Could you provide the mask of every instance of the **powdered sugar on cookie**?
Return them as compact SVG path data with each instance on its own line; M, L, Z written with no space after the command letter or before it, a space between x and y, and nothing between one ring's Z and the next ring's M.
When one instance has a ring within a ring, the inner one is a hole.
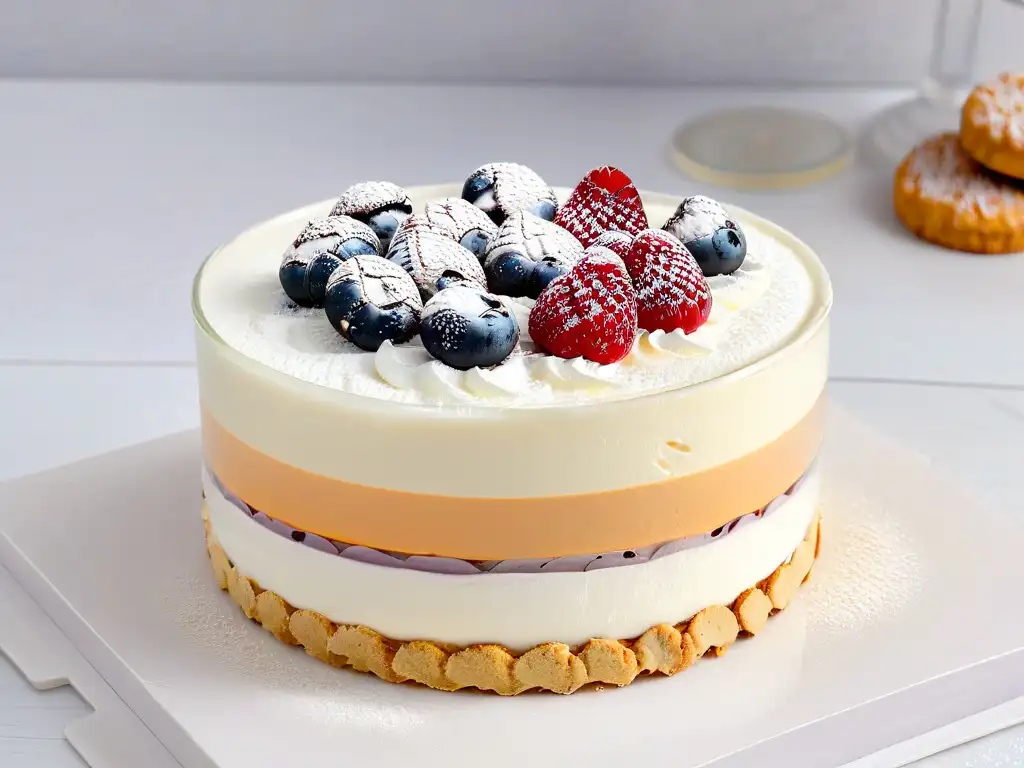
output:
M998 141L1005 141L1017 148L1024 150L1024 75L1003 74L995 80L980 86L972 93L968 107L968 117L977 125L986 126L992 139Z
M1024 194L983 174L978 164L963 151L956 136L951 133L925 143L912 154L902 184L907 192L916 192L921 199L953 206L959 212L978 212L983 218L998 218L1008 210L1018 209L1024 213Z

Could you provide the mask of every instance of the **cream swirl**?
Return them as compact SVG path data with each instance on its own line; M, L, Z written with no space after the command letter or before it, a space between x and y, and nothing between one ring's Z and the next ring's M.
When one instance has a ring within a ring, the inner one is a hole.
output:
M615 386L614 376L615 366L601 366L579 358L564 360L547 355L519 352L496 368L473 368L463 371L450 368L435 360L420 345L413 343L399 347L386 341L375 354L374 367L377 374L384 382L399 390L413 390L427 401L455 402L476 399L514 399L542 387L561 390L589 391L608 386Z

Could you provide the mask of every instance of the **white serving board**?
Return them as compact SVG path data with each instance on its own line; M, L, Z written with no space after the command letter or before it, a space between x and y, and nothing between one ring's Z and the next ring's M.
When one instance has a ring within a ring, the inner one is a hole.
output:
M0 622L0 648L37 690L47 690L67 685L73 686L94 711L68 724L63 735L91 768L181 768L164 747L57 628L41 609L15 581L9 572L0 565L0 615L8 620Z
M589 691L567 697L528 695L508 699L471 693L445 694L329 668L280 643L243 617L212 582L202 543L199 509L198 435L191 431L0 486L0 561L184 768L254 768L321 763L329 755L344 764L443 766L462 765L620 765L625 761L668 759L681 768L713 763L716 768L781 764L799 754L801 766L836 766L890 748L862 765L895 766L1011 723L1023 713L1005 702L1024 694L1024 622L1008 607L1017 601L1024 533L1007 520L983 508L914 455L876 435L833 407L825 455L825 544L821 561L803 595L754 641L738 643L724 658L709 660L674 678L643 680L623 690ZM1001 704L975 728L960 727L892 750L898 743Z

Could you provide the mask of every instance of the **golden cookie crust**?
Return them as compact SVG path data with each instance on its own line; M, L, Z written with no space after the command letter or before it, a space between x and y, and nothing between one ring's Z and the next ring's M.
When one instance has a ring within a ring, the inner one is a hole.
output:
M961 143L966 151L976 160L988 168L1016 179L1024 179L1024 73L1004 73L991 81L977 86L966 99L961 114Z
M987 173L961 146L957 134L946 133L927 140L910 152L896 171L893 190L895 214L906 228L921 239L950 249L981 254L997 254L1012 253L1024 250L1024 189Z
M499 645L487 644L459 647L426 640L400 641L387 638L365 626L336 624L316 612L291 607L277 594L262 589L233 565L212 534L204 506L207 550L219 588L226 590L246 615L287 644L302 646L309 654L326 663L371 673L388 682L413 682L442 691L470 688L512 696L533 689L569 695L587 684L626 686L642 673L673 675L693 664L705 654L721 656L739 636L757 634L770 616L785 607L808 577L820 547L820 525L817 516L809 527L805 539L787 560L771 576L742 593L730 606L712 605L677 625L656 625L635 639L594 638L575 648L559 642L547 642L518 654Z

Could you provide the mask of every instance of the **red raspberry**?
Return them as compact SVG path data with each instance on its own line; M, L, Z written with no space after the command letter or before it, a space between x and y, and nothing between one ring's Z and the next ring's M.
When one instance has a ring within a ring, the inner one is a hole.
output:
M589 172L571 193L565 204L558 209L554 222L572 233L586 248L603 233L610 230L622 231L634 235L648 228L649 224L637 190L628 176L617 168L604 166Z
M711 311L712 297L710 289L698 263L688 250L676 237L662 230L647 230L636 237L624 260L636 292L638 327L647 331L661 330L670 332L680 328L689 335L706 322Z
M605 248L616 254L619 258L624 260L635 239L634 236L620 231L613 230L609 230L595 239L591 247L598 247Z
M628 275L620 264L596 250L585 255L567 274L555 278L540 295L530 313L529 330L531 338L544 350L560 358L582 357L595 363L608 364L621 360L630 352L637 333L637 319L635 294Z

